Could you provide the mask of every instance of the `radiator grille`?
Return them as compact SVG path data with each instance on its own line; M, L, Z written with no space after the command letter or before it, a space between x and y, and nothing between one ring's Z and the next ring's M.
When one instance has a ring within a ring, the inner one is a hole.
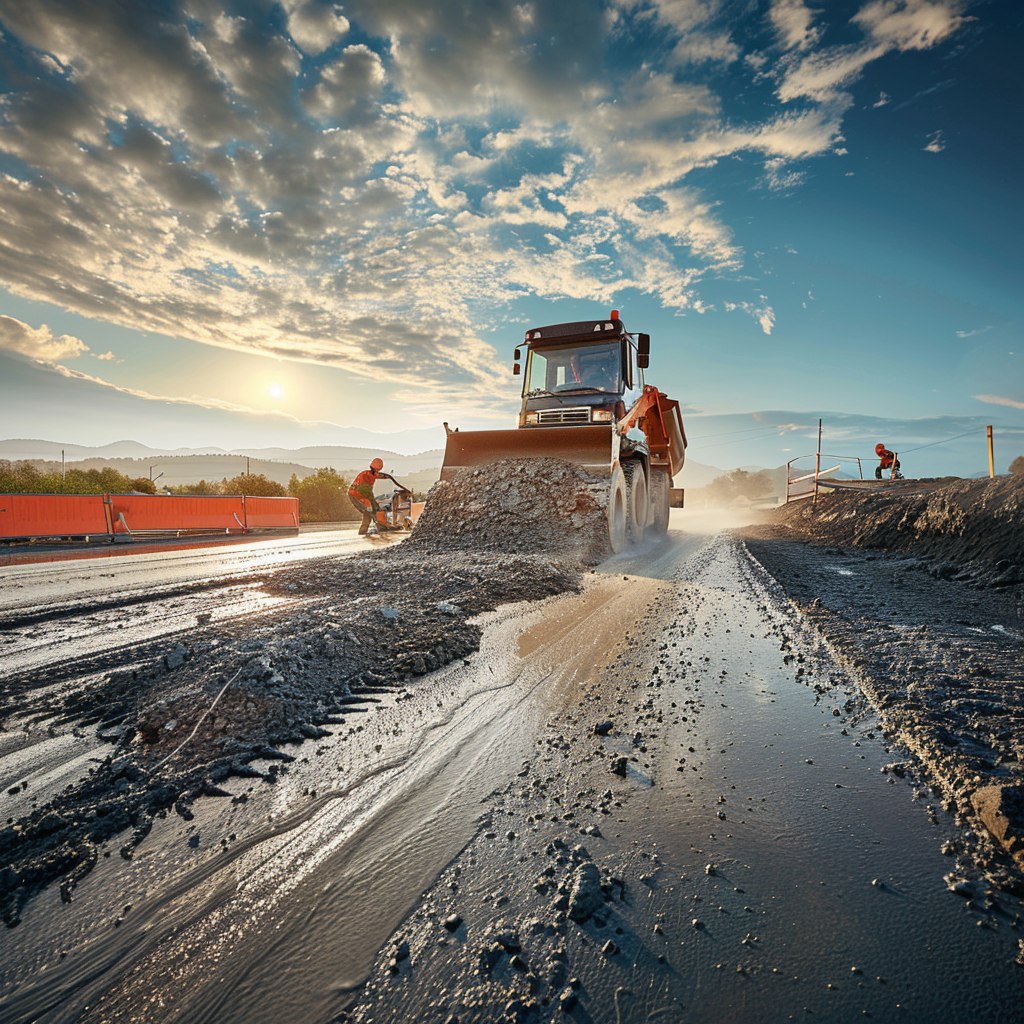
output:
M590 406L552 409L538 411L538 424L577 424L590 422Z

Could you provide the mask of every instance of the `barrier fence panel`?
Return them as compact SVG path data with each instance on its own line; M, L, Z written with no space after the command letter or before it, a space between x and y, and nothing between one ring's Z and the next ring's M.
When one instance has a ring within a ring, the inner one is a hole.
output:
M243 533L250 529L299 529L299 505L297 497L266 497L117 494L94 495L0 494L0 540L94 536L127 536L137 533L170 533L192 531Z
M244 501L244 519L247 529L288 528L298 529L299 524L298 511L298 499L291 497L263 497L245 496Z
M102 495L90 495L2 494L0 498L0 539L28 539L36 537L62 537L108 535L110 531Z
M235 497L188 496L180 495L116 495L109 495L114 533L120 535L141 532L168 532L194 530L218 530L242 532L245 528L243 499L239 496Z

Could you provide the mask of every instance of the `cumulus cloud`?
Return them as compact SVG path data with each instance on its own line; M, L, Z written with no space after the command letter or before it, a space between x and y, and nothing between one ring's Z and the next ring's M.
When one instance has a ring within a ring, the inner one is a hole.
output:
M804 50L814 45L819 37L820 31L814 27L815 13L801 0L774 0L770 10L770 17L781 44L787 50Z
M348 33L350 26L348 19L343 15L341 6L331 3L320 3L315 0L285 0L283 5L288 15L288 30L294 42L309 54L318 55Z
M352 123L352 113L360 106L369 114L381 91L386 77L381 57L364 44L357 44L345 48L338 59L322 69L319 83L306 93L305 100L307 110L321 120Z
M90 348L80 339L71 335L55 335L45 323L38 328L34 328L15 318L0 314L0 350L11 352L48 364L55 364L61 360L77 358L88 353Z

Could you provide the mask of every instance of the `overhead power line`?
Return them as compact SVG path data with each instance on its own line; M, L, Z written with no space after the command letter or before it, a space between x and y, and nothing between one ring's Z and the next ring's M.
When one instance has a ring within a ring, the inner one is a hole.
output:
M961 434L948 438L933 442L913 448L901 450L900 454L907 454L927 448L947 443L959 439L976 434L979 428L975 428Z

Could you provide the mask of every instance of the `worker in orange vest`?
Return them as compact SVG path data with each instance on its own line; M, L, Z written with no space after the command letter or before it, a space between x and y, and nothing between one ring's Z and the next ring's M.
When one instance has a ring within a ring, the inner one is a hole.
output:
M386 516L376 501L373 490L374 484L380 479L388 479L397 486L402 487L391 475L383 472L384 461L378 457L371 461L369 469L361 472L355 476L348 492L350 500L362 517L358 532L361 536L367 534L372 524L375 532L383 532L393 528L387 524Z
M883 443L879 442L875 447L875 452L879 456L880 462L875 472L876 479L883 479L883 471L890 471L891 478L896 479L902 477L899 473L900 463L893 451L887 449Z

